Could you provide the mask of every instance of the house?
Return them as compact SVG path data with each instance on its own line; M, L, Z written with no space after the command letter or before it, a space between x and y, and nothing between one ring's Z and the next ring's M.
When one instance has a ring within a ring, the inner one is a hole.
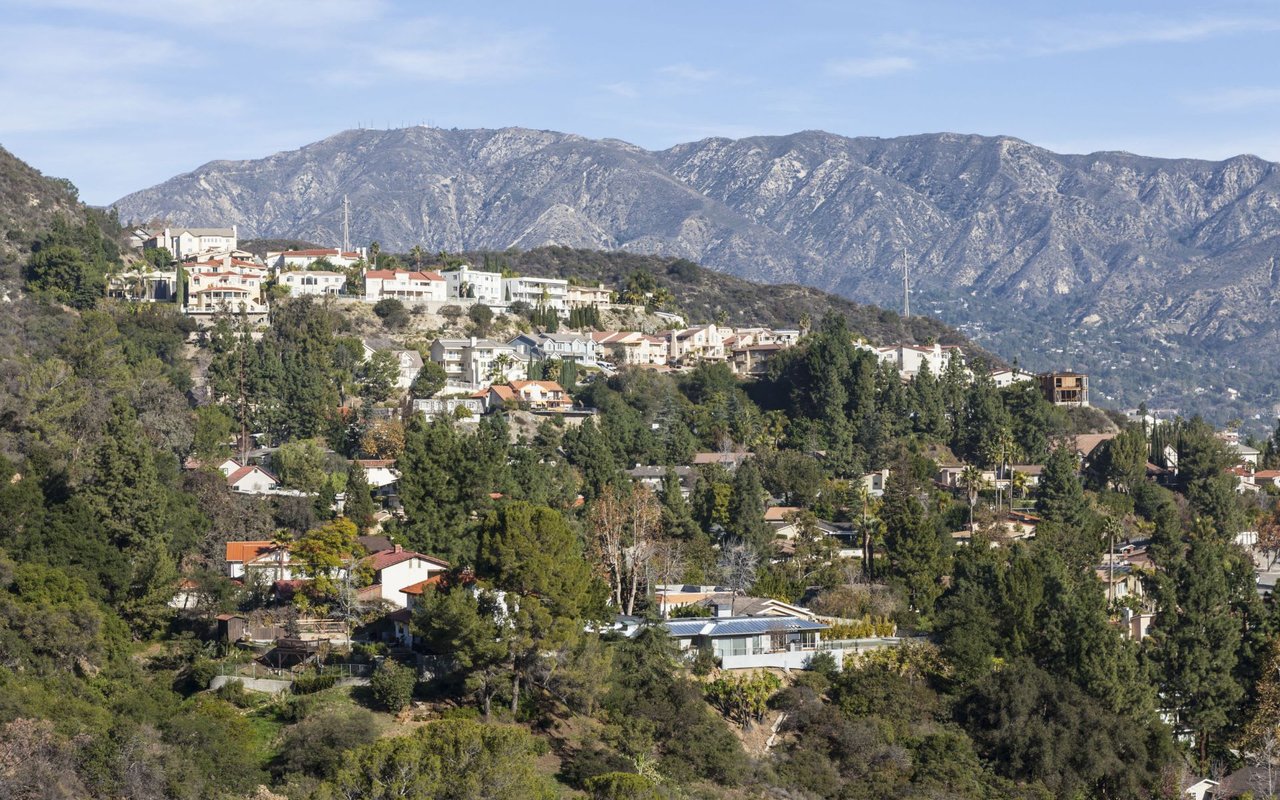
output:
M679 330L673 330L668 333L668 348L667 363L695 364L704 361L722 361L726 359L724 344L724 336L732 332L727 328L723 329L714 324Z
M1033 382L1037 380L1037 375L1017 368L1005 369L994 370L989 373L989 377L996 388L1006 388L1020 382Z
M1041 374L1039 378L1041 390L1047 400L1056 405L1086 407L1090 406L1088 394L1088 375L1074 372L1050 372Z
M225 544L225 560L228 577L235 579L244 578L254 571L266 571L268 579L272 581L297 579L300 575L295 574L288 548L271 541L232 541Z
M539 361L550 359L572 360L587 365L596 365L604 348L591 337L573 334L531 333L521 333L508 342L523 359Z
M591 337L602 349L601 357L608 359L617 365L656 367L668 365L669 353L667 340L661 337L635 332L592 332Z
M454 269L447 270L442 274L447 286L447 299L472 299L477 302L492 305L504 305L502 278L502 274L475 270L467 264Z
M488 403L489 408L504 404L517 403L536 410L564 410L572 407L573 401L559 384L553 381L516 380L504 385L489 386Z
M883 497L890 473L887 468L877 471L865 473L860 480L862 485L871 497Z
M964 353L958 346L945 346L935 343L927 346L905 344L877 347L863 346L873 352L882 363L888 363L896 369L904 380L912 380L926 365L935 378L945 370L950 359L954 356L964 363Z
M349 268L365 258L365 248L358 248L352 251L343 251L338 248L313 249L278 251L268 251L265 260L268 265L278 271L307 270L315 263L323 259L331 265L340 269Z
M200 271L194 270L186 270L190 293L194 293L204 289L222 287L235 287L249 290L253 299L260 302L266 279L265 274L253 267L234 267Z
M799 507L781 506L771 506L765 510L764 520L773 530L776 536L792 540L798 532L798 528L796 524L796 516L800 511Z
M736 469L742 462L754 455L753 453L744 451L736 452L703 452L695 453L692 460L692 465L697 466L718 464L732 470Z
M310 271L292 271L280 272L277 278L278 285L287 287L291 296L311 295L309 296L338 295L344 290L346 283L346 277L343 273L320 270Z
M407 550L396 544L391 549L375 552L362 561L362 566L373 572L373 584L363 593L401 608L406 607L408 602L402 590L406 587L429 579L433 576L445 572L449 567L448 563L438 558Z
M729 356L729 364L734 373L741 376L757 377L768 373L768 364L776 354L787 348L784 344L777 343L754 344L731 348Z
M846 656L881 648L900 646L902 639L891 637L832 642L823 642L821 633L830 627L815 620L789 616L715 616L710 618L672 619L662 623L681 651L690 657L699 650L711 653L724 669L758 669L762 668L799 669L807 668L813 655L819 652L829 652L839 664Z
M611 305L613 292L601 283L596 286L586 286L568 285L566 292L566 303L570 309L590 307L603 308Z
M186 305L183 306L183 313L195 319L200 325L211 325L216 315L221 313L232 314L243 314L250 323L264 322L268 313L268 307L259 301L259 290L233 285L217 285L189 292Z
M228 477L233 473L240 469L243 465L236 459L229 458L222 461L217 467L224 475Z
M107 297L128 300L136 302L175 302L178 296L178 274L176 270L146 270L136 269L125 272L115 273L107 276Z
M384 496L395 494L395 487L401 475L395 468L396 461L392 459L358 459L354 462L363 469L368 485L375 495Z
M258 465L247 465L238 468L227 476L227 484L232 491L244 494L271 494L279 487L279 480L270 473Z
M567 301L568 281L563 279L531 277L502 278L503 305L509 305L516 302L523 302L534 308L546 308L553 309L561 316L566 316L569 308Z
M468 339L437 339L431 346L431 359L445 370L447 387L457 389L474 390L486 388L494 383L504 383L525 378L526 366L513 346L500 342L472 337Z
M1253 482L1257 485L1262 487L1265 483L1280 489L1280 470L1260 470L1253 473Z
M394 342L386 339L368 338L362 340L364 352L364 359L366 363L377 352L389 352L394 356L398 371L395 385L397 389L408 390L422 370L424 363L420 353L415 350L399 349Z
M1039 486L1040 480L1044 469L1044 465L1030 464L1016 464L1008 466L1010 473L1017 473L1025 476L1025 483L1028 488L1033 488Z
M1090 434L1083 434L1075 436L1073 440L1073 449L1079 461L1084 464L1092 460L1098 447L1103 443L1117 437L1117 433L1094 433Z
M178 260L210 252L223 251L235 251L238 245L237 229L234 225L228 228L164 228L158 231L153 231L143 243L143 248L166 248Z
M385 299L395 299L408 304L431 302L444 302L447 298L446 289L447 283L442 276L434 272L391 270L367 270L364 275L364 302L376 303Z
M1259 450L1243 443L1237 441L1228 445L1228 449L1235 454L1238 463L1250 465L1256 467L1261 454Z
M432 421L435 417L443 415L452 418L456 418L460 415L459 408L465 409L471 417L479 417L488 411L487 397L470 395L443 398L437 397L413 400L412 409L414 413L424 415L427 421Z
M662 491L669 468L676 476L682 496L686 498L690 497L696 485L697 479L697 471L691 467L687 466L668 467L653 465L637 465L626 472L637 483L644 485L656 493Z

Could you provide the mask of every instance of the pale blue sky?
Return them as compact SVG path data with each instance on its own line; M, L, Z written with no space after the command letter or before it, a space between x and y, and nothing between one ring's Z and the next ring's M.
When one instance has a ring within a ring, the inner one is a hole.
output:
M942 131L1013 135L1058 151L1127 150L1150 155L1222 158L1245 151L1280 161L1280 3L1274 2L835 2L528 2L416 3L381 0L0 0L0 143L48 174L72 179L89 202L104 203L217 158L258 158L358 126L382 128L424 123L445 127L525 126L624 139L653 149L703 137L782 133L817 128L842 134L887 136Z

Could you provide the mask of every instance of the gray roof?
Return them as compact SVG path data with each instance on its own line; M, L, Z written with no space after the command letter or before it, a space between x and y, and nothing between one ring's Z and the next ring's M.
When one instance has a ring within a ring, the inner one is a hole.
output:
M824 630L829 627L822 623L791 617L731 617L727 618L698 618L670 620L662 623L668 628L670 635L679 638L688 638L701 635L713 638L728 636L755 635L783 631L791 632Z

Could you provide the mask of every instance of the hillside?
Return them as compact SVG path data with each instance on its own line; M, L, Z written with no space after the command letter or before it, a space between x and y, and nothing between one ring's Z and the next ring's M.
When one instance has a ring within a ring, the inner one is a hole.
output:
M666 254L760 281L813 285L862 301L900 306L903 256L910 262L915 301L1012 359L1037 367L1066 362L1097 375L1096 392L1117 402L1210 411L1216 416L1245 416L1271 410L1280 364L1268 355L1280 341L1280 276L1271 259L1280 233L1280 180L1275 165L1246 155L1220 162L1147 158L1125 153L1060 155L1009 137L933 134L889 139L844 137L818 131L737 140L709 139L653 153L623 142L524 129L444 130L422 127L387 131L355 130L257 161L216 162L119 200L118 209L128 219L164 215L181 222L235 222L249 235L336 241L344 193L351 198L353 236L398 251L419 243L429 250L528 249L548 244ZM1226 401L1227 386L1241 391L1239 402Z
M40 234L47 230L57 215L76 215L82 213L83 207L79 202L76 188L65 180L45 176L0 146L0 231L4 232L0 240L0 277L13 278L13 268L30 250L31 243Z
M962 333L930 317L914 317L908 321L893 311L859 303L808 287L791 284L764 284L717 272L683 259L612 251L608 252L561 247L547 247L526 251L489 252L477 251L463 254L470 261L481 265L487 257L516 272L540 276L567 278L583 283L601 283L614 288L624 287L630 275L639 270L653 275L657 284L673 293L675 307L690 325L721 320L733 326L758 325L781 328L798 326L805 317L815 323L829 312L845 315L851 329L875 343L923 343L932 341L961 345L994 363L1000 360L976 347Z

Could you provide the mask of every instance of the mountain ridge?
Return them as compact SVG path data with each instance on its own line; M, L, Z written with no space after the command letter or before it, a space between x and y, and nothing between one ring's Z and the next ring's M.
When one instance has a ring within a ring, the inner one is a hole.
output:
M1145 400L1196 409L1195 389L1226 390L1214 358L1233 348L1272 350L1280 341L1280 327L1273 312L1280 290L1272 257L1280 240L1280 172L1275 164L1248 154L1219 161L1148 157L1117 151L1061 155L1013 137L950 133L851 138L820 131L730 139L717 136L653 152L624 142L521 128L450 130L420 127L382 131L347 130L305 147L256 160L215 161L117 202L122 218L166 217L180 223L236 222L246 234L338 241L343 194L351 196L353 238L401 251L419 243L434 251L530 249L549 244L683 257L752 280L801 283L883 306L901 303L903 259L911 264L914 305L959 326L1006 357L1089 369L1101 376L1103 393L1129 405ZM1280 371L1247 352L1242 359L1248 404L1231 413L1257 413L1271 401ZM1203 364L1202 385L1168 380L1183 362ZM1046 353L1025 332L1038 321L1053 323ZM1028 325L1000 328L1026 316Z

